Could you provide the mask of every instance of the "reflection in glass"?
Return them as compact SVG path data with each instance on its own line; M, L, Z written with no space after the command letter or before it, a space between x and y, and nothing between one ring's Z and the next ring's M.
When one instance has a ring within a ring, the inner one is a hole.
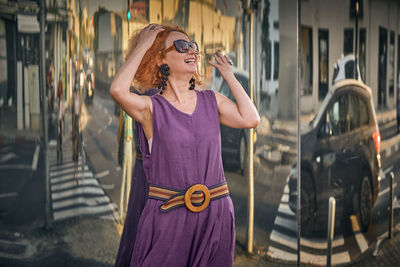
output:
M313 65L313 59L312 54L313 50L312 41L312 27L301 26L301 38L300 36L301 44L300 48L301 50L300 54L301 58L301 95L312 95Z
M328 78L329 62L328 58L329 54L329 31L327 30L321 30L321 28L318 32L318 36L319 40L318 44L319 54L319 93L318 95L320 100L324 98L328 90Z

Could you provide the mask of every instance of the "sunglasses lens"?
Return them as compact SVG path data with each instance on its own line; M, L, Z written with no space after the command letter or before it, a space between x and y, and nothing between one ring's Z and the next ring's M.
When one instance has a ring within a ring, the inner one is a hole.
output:
M184 40L176 40L174 43L176 48L178 52L183 53L188 52L189 48L189 44Z
M174 43L176 50L181 53L186 53L188 52L190 47L197 53L198 51L198 47L196 42L188 42L185 40L175 40Z

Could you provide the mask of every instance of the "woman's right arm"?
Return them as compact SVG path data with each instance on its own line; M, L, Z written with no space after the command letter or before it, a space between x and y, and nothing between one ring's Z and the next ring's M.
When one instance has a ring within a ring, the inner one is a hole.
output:
M110 88L110 93L114 100L133 118L138 122L141 123L148 117L151 106L151 101L149 96L140 96L130 92L130 87L139 66L146 52L152 45L158 33L164 30L160 27L151 24L141 31L137 46L134 49L122 67L120 68L113 81ZM154 26L154 30L150 29Z

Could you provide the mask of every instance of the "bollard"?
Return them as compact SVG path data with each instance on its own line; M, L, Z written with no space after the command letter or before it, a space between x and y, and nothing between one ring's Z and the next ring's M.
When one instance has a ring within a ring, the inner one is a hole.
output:
M393 207L394 191L394 187L393 189L394 183L394 174L392 171L390 174L390 214L389 223L388 228L389 226L388 233L388 239L390 239L392 238L393 226L393 222L394 212Z
M332 241L334 236L335 218L335 212L336 202L334 197L330 197L329 200L329 207L328 222L327 245L328 249L327 254L327 267L330 267L331 265L332 245Z

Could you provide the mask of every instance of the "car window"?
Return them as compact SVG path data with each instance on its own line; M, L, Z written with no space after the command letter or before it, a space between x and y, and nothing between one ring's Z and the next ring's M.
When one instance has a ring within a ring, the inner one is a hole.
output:
M353 78L355 77L354 72L354 61L352 60L350 61L348 61L345 65L345 78L348 79Z
M367 103L365 99L364 98L360 98L359 105L360 122L360 126L368 125L369 123L369 113Z
M351 93L350 98L349 114L350 120L350 131L354 130L360 127L360 118L359 101L359 97L356 95Z
M347 132L347 110L348 104L347 95L342 95L333 103L328 111L327 119L327 123L330 125L331 133L332 136L336 136Z

